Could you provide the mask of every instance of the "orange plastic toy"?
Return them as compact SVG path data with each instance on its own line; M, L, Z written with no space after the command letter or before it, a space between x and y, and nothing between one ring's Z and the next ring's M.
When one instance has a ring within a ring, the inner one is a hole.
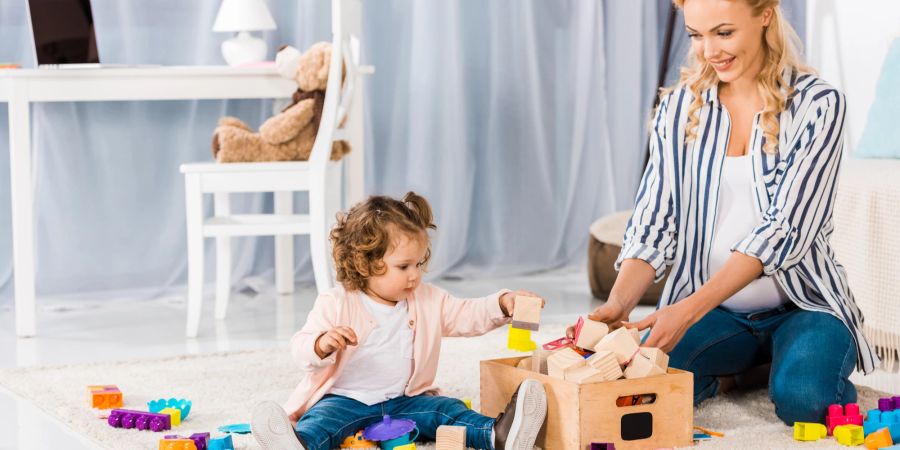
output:
M92 385L87 387L89 404L94 408L103 409L121 408L123 405L123 396L121 391L114 385Z
M367 448L379 448L378 444L372 441L369 441L363 438L362 433L362 429L355 434L355 435L347 437L341 445L340 448L362 449Z

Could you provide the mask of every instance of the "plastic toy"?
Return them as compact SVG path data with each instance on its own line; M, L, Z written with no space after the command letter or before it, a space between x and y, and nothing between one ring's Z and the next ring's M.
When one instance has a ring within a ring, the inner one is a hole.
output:
M436 450L464 450L466 447L466 428L462 426L441 425L437 428L436 435Z
M123 397L122 392L118 389L116 385L92 385L87 386L89 403L92 408L104 409L121 408L123 405Z
M836 426L849 424L863 426L863 419L859 412L859 406L855 403L851 403L843 407L838 404L833 404L828 407L825 424L828 429L829 435L833 434L833 430Z
M867 436L872 433L883 428L887 428L894 441L900 442L900 411L887 411L883 412L877 409L874 409L869 411L866 419L863 424L864 432Z
M512 327L509 327L508 332L508 349L524 352L530 352L536 348L536 344L531 338L531 333L529 330L525 330Z
M364 448L377 448L378 444L372 441L366 440L363 436L363 430L360 430L352 436L348 436L343 442L340 447L341 448L361 449Z
M462 400L468 409L472 409L472 400L468 398L463 398Z
M416 450L416 446L414 443L410 443L404 445L393 447L394 450Z
M159 441L159 445L158 450L199 450L196 446L195 441L185 438L181 438L179 439L163 439Z
M146 412L122 409L113 409L110 413L106 423L115 428L123 428L128 429L135 428L139 430L150 430L157 432L171 429L171 416L164 414Z
M234 446L231 434L227 434L219 437L211 438L208 442L207 450L234 450Z
M614 443L593 443L593 441L590 445L590 450L615 450L615 446Z
M217 429L223 433L246 434L251 433L250 423L239 423L237 424L232 424L221 426Z
M181 410L174 408L166 408L159 411L159 414L166 414L172 417L171 422L172 426L180 426L181 422Z
M856 425L839 425L833 429L833 434L836 440L841 444L847 446L857 446L864 443L864 438L863 427Z
M165 399L160 399L147 402L149 412L157 413L166 408L175 408L181 411L180 417L182 421L187 420L189 414L191 409L192 403L190 400L173 398Z
M900 409L900 396L896 396L888 398L880 398L878 402L878 409L882 411L882 412L895 410L896 409Z
M794 422L794 439L798 441L816 441L827 436L827 429L824 424L803 422Z
M866 436L864 442L866 448L873 450L879 449L893 445L893 441L890 433L887 428L882 428Z
M392 450L397 447L413 443L418 436L418 430L414 421L407 419L393 419L388 415L384 415L382 421L371 425L367 427L363 430L363 437L368 440L379 441L381 446L382 450Z
M175 435L166 435L160 442L160 449L162 449L162 445L166 440L177 441L189 441L193 443L196 450L207 450L210 433L208 432L204 432L200 433L193 433L190 437L186 437ZM179 449L182 447L174 447Z
M542 307L542 301L540 298L528 296L516 296L514 301L515 303L511 327L526 330L535 331L539 330L540 315Z

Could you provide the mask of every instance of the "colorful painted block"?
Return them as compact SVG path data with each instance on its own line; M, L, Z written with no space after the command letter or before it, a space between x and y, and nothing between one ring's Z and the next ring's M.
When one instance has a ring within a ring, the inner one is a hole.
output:
M508 327L508 349L524 352L528 352L532 351L536 348L536 344L531 338L531 334L530 330L525 330L512 327Z
M121 391L114 385L92 385L87 387L89 403L92 408L105 409L121 408L123 405L123 396Z
M841 444L847 446L857 446L863 444L865 440L864 438L863 427L856 425L840 425L834 428L833 434L836 440Z
M171 416L164 414L160 414L147 412L122 409L115 409L110 412L107 422L110 426L117 428L124 428L128 429L135 428L139 430L149 430L158 432L171 429Z
M819 423L795 422L794 425L794 439L798 441L816 441L827 436L827 429L824 425Z

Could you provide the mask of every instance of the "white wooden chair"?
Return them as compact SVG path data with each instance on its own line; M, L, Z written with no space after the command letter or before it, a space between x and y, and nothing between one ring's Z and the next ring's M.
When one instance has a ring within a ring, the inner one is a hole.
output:
M197 337L201 317L204 277L204 238L216 238L216 319L225 319L231 286L231 238L237 236L275 236L275 267L276 289L279 294L292 293L294 288L293 234L306 234L310 236L311 257L317 290L321 292L333 287L333 275L327 234L343 199L354 202L362 197L362 160L363 148L361 75L372 73L373 67L360 66L361 7L360 0L332 0L333 40L328 82L321 121L310 159L304 162L232 163L191 163L180 166L185 178L186 212L188 251L188 300L186 333L188 337ZM230 209L229 194L240 192L274 192L274 214L232 215ZM353 147L347 163L329 161L334 140L348 140ZM293 197L297 191L309 192L309 214L294 214ZM214 217L204 218L203 194L214 194ZM345 167L344 178L354 178L355 191L343 196L342 171ZM342 68L346 74L342 86Z

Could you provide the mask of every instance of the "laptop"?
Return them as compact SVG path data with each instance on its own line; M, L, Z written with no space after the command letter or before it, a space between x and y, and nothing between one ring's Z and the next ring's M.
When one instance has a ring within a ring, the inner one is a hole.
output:
M28 0L30 22L33 36L37 64L39 68L128 68L154 66L150 65L116 64L101 64L97 47L93 17L90 0Z

